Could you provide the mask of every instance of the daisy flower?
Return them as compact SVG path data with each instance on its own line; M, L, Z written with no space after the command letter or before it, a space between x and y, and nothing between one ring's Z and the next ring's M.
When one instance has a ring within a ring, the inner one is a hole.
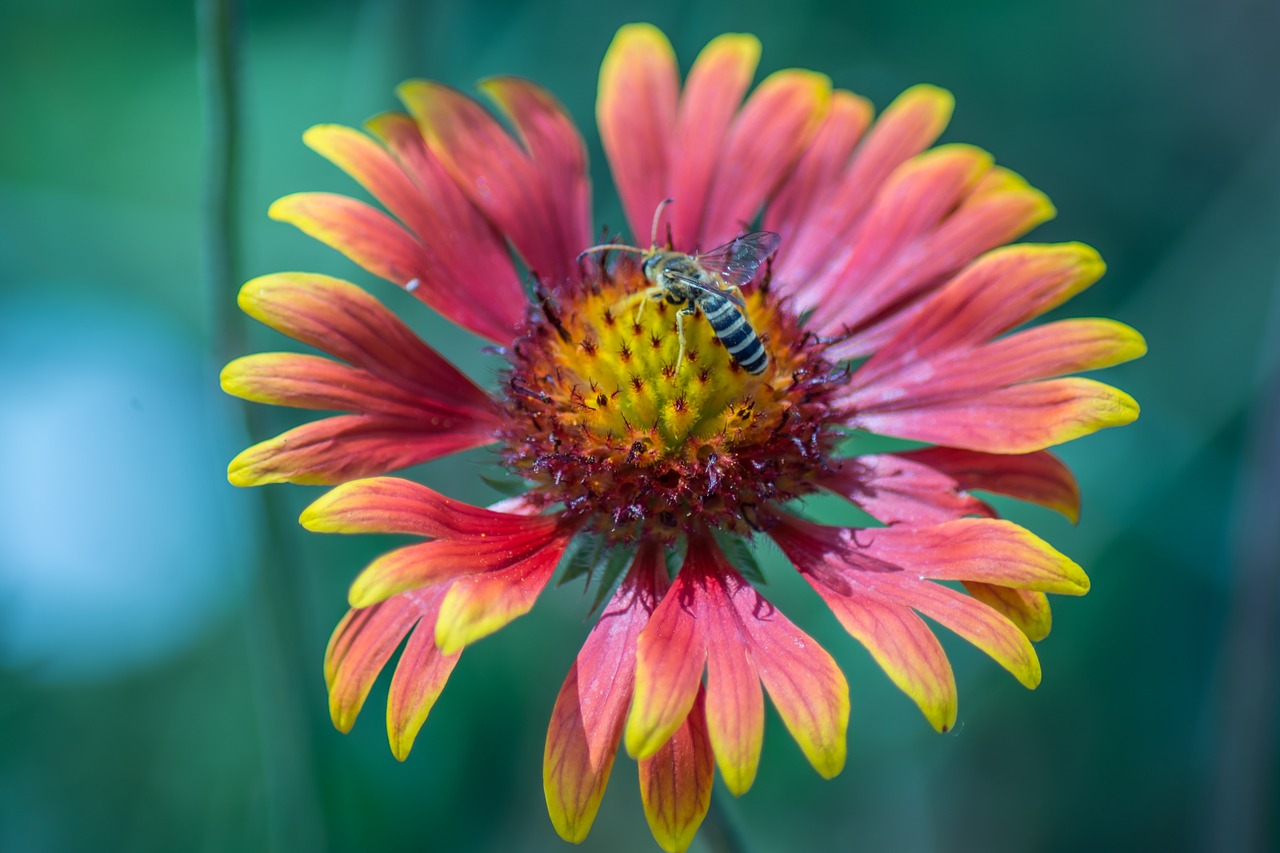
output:
M492 343L503 361L491 391L462 374L364 289L321 274L279 273L249 281L238 297L248 315L325 354L269 353L238 358L221 375L227 392L260 403L336 412L244 450L229 466L231 482L334 485L300 519L312 532L408 534L422 539L377 558L356 577L324 663L334 724L345 732L398 648L386 712L392 752L403 761L464 648L526 613L556 573L599 585L599 615L552 708L543 766L546 798L556 832L573 842L588 835L620 744L638 763L644 812L662 848L684 850L707 811L715 770L734 795L751 788L760 758L765 694L817 773L831 778L844 766L849 686L829 653L762 596L748 542L767 537L939 732L953 727L958 702L951 666L926 618L977 646L1029 688L1041 680L1033 643L1050 631L1048 593L1083 595L1089 583L1081 568L1027 530L1000 518L978 491L1034 502L1076 519L1080 495L1070 471L1045 448L1136 418L1136 402L1111 386L1067 375L1113 365L1144 353L1142 337L1110 319L1072 319L1026 325L1099 279L1103 262L1084 244L1009 244L1054 214L1043 194L972 145L934 145L952 113L952 96L930 85L908 89L882 112L813 71L781 70L751 88L761 48L755 37L729 33L710 42L681 81L671 44L655 27L637 24L620 29L600 68L597 125L629 226L625 235L594 233L585 147L573 122L552 94L528 80L499 76L479 85L498 113L438 82L408 81L397 91L407 110L373 117L364 132L328 124L308 130L304 142L353 176L384 208L325 192L285 196L270 211ZM490 509L472 506L389 472L485 445L523 493ZM824 492L844 497L879 523L861 528L819 524L800 515L796 499ZM899 451L854 454L849 439L868 434L905 439Z

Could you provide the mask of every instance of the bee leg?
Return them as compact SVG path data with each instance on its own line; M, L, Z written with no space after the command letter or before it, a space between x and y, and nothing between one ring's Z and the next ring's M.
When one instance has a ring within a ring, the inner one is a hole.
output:
M660 298L662 293L661 288L654 287L631 295L615 303L612 307L619 311L624 310L634 303L638 303L638 309L633 322L638 325L642 316L644 307L647 301Z
M679 344L679 352L676 367L677 374L683 362L685 350L684 317L696 314L696 309L694 305L690 303L680 309L676 314L677 328Z

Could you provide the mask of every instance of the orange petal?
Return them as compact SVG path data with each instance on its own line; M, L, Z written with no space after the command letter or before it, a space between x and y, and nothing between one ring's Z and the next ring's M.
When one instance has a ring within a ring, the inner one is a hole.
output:
M1031 641L1038 642L1049 635L1052 622L1050 605L1044 592L1025 589L1015 589L993 584L965 581L963 585L972 596L1003 615L1016 625Z
M738 797L749 790L757 775L764 732L764 704L760 678L743 642L743 635L733 624L717 625L715 619L709 619L707 646L707 725L713 751L724 782L731 793ZM708 584L708 591L712 593L705 605L707 612L718 607L726 614L736 608L723 594L726 590ZM747 583L739 578L744 587Z
M815 279L821 269L833 263L841 249L852 244L851 237L889 175L900 165L929 146L948 124L955 101L948 92L931 86L916 86L902 93L881 115L855 151L852 162L823 202L823 208L793 238L794 247L776 271L788 280L800 282Z
M336 194L313 192L285 196L271 205L268 212L271 218L292 224L310 236L337 250L370 272L403 287L411 281L430 278L431 260L422 245L390 217L363 202Z
M514 77L495 77L480 83L479 88L492 99L510 121L530 154L543 185L543 193L553 218L545 224L547 238L560 247L555 257L564 258L562 267L547 270L547 274L562 277L570 273L569 261L589 242L592 230L586 148L579 133L562 104L547 90L529 81Z

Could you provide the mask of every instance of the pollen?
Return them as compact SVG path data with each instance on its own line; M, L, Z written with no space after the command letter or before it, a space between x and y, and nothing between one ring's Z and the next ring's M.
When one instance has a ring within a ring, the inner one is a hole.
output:
M762 285L747 290L745 318L769 352L769 365L756 376L739 367L700 311L677 320L681 306L642 297L651 286L629 255L579 281L541 294L512 350L506 384L503 458L510 470L530 481L532 501L592 517L614 539L670 538L698 523L746 534L768 523L762 508L814 491L813 476L827 468L839 415L829 401L838 370L824 358L824 349ZM685 347L681 358L680 326Z

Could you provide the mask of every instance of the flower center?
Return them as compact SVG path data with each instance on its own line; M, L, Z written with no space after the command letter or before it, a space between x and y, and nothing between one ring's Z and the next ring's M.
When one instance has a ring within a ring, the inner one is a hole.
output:
M833 367L822 357L824 346L803 331L786 306L773 299L766 285L752 288L740 314L769 357L762 371L736 317L714 299L670 301L682 294L662 294L644 277L639 258L626 253L584 281L542 296L513 347L506 396L505 460L509 469L532 482L531 497L545 505L562 503L569 512L596 515L598 527L618 538L670 537L698 522L743 533L768 525L771 504L813 491L812 474L825 468L835 435L827 427L838 419L829 402ZM745 370L731 351L759 373Z

